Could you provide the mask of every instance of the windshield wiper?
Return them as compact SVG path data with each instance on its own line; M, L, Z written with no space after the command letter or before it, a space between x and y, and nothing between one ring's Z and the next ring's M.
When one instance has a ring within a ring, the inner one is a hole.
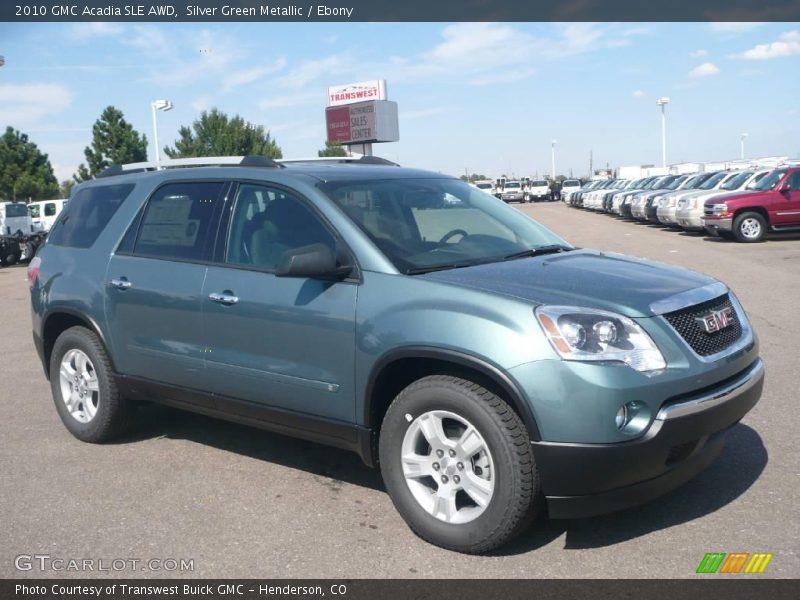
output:
M407 269L405 272L406 275L415 275L438 271L475 266L481 264L486 264L483 262L477 262L472 261L468 262L452 263L439 265L415 267Z
M547 245L539 246L508 255L503 257L504 261L528 257L564 252L572 250L572 248L557 244L553 244L551 245Z

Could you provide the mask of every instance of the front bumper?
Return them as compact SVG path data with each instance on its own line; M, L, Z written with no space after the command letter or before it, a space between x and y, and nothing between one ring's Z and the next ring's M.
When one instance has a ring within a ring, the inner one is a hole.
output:
M738 374L716 385L687 396L679 396L664 403L645 435L633 441L611 444L582 444L533 441L533 450L551 518L585 517L620 510L649 501L683 484L711 464L721 454L725 439L725 431L737 423L759 400L763 388L764 366L760 358Z
M521 193L517 194L505 194L505 193L501 195L501 199L508 202L509 201L522 201L524 198L524 194Z
M718 235L720 231L729 232L733 230L733 218L717 218L709 216L706 216L701 219L701 223L710 234L714 235Z
M659 222L668 225L677 225L676 216L677 207L659 207L657 210L657 215Z
M694 209L683 209L677 211L676 216L677 222L683 229L700 231L704 229L702 212Z

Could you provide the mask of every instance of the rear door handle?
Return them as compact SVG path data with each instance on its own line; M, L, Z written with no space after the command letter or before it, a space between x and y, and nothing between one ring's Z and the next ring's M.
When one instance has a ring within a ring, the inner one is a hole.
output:
M213 293L209 294L209 299L214 302L225 305L233 305L239 302L239 298L231 293L225 293Z
M119 289L124 290L132 287L132 283L123 277L119 279L113 279L110 281L110 285Z

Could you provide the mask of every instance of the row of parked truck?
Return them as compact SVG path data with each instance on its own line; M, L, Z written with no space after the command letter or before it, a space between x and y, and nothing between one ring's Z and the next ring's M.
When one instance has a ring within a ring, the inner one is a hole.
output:
M33 256L66 204L68 199L54 199L28 203L20 202L0 201L0 265L9 266Z
M510 179L502 178L495 180L482 180L474 182L474 186L507 202L526 202L553 201L558 200L562 189L570 190L579 188L581 184L578 179L570 179L563 181L560 185L544 178L536 178L524 177L520 179Z
M787 163L776 168L752 168L654 176L637 179L612 179L591 181L574 190L562 193L562 200L572 206L617 215L624 218L645 221L745 242L758 242L769 232L800 231L800 163Z

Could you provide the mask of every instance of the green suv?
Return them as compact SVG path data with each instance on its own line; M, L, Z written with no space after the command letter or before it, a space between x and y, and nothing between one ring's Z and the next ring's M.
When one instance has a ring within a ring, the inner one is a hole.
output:
M63 423L76 438L98 444L123 434L137 401L154 401L354 451L369 465L378 466L396 508L417 535L442 547L469 553L485 553L512 539L545 509L552 518L587 516L626 508L671 490L707 467L722 451L726 430L738 422L760 398L764 372L754 331L735 295L720 281L684 269L573 246L512 207L462 181L434 173L403 168L377 158L273 162L261 157L223 157L112 167L96 180L79 185L29 269L34 340Z

